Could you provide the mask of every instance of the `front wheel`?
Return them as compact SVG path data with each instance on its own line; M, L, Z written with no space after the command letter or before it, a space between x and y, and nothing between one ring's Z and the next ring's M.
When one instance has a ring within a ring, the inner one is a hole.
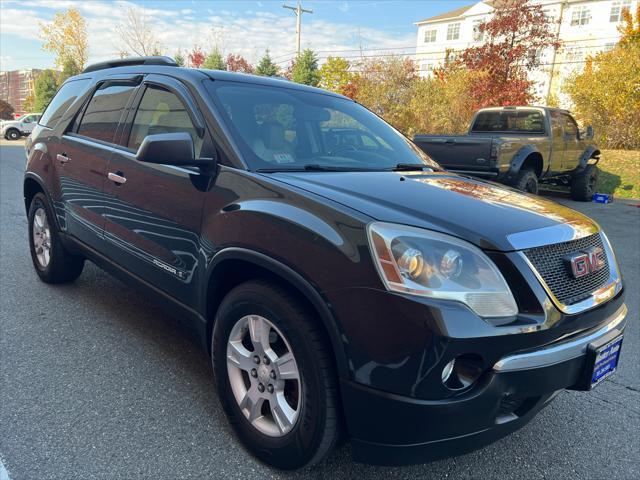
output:
M54 223L53 214L46 197L43 193L37 193L31 202L28 218L30 251L34 267L41 280L47 283L65 283L74 281L82 272L84 264L84 258L69 253L62 244Z
M318 462L328 454L338 437L337 380L329 347L321 329L312 315L298 297L282 287L262 281L250 281L235 288L225 297L217 312L212 339L212 357L218 392L225 411L240 439L251 452L264 462L283 469L295 469Z
M573 176L571 180L570 191L572 199L579 201L591 201L596 191L599 174L599 170L597 166L593 164L589 164L579 173Z
M15 129L10 129L6 132L5 137L8 140L17 140L19 139L21 135L19 131Z

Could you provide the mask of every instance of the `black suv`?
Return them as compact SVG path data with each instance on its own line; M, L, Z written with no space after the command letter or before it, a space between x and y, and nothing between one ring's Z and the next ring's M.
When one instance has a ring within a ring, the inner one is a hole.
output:
M194 329L210 352L221 403L242 442L261 460L288 470L320 461L341 437L350 439L356 460L382 464L419 463L476 449L523 426L562 389L589 390L616 370L627 310L618 265L606 236L594 222L569 208L495 184L447 172L393 128L354 101L332 93L276 79L213 71L178 68L169 58L148 57L92 65L62 85L28 141L24 195L33 265L45 283L71 282L80 275L86 258L158 299ZM335 142L336 132L361 133L358 142Z

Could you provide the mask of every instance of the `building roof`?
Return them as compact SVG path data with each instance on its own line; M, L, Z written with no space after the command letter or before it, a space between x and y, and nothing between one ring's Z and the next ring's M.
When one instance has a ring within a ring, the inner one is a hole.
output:
M468 5L451 11L416 22L417 24L434 22L449 19L460 17L462 15L475 5Z

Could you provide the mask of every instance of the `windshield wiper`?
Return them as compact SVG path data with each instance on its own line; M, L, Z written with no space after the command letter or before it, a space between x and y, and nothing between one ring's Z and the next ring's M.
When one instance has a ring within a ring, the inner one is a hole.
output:
M411 164L413 163L399 163L394 167L393 167L388 170L395 171L423 171L426 169L433 171L431 167L425 164L421 163Z
M276 167L260 168L255 170L256 172L263 173L286 172L300 172L307 171L330 172L337 172L378 171L383 171L379 169L370 169L358 167L350 167L316 164L309 164L299 167Z

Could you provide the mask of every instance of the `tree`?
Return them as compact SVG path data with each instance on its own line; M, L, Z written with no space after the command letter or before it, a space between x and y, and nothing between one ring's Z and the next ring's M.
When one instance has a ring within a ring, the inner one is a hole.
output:
M161 55L161 46L151 25L150 20L143 9L135 7L129 7L125 12L125 17L123 23L116 25L115 30L120 37L122 54L127 57L131 53L136 56L150 56Z
M76 65L75 61L71 58L66 58L63 64L62 69L59 75L58 83L61 84L70 77L80 74L82 70Z
M84 68L87 60L88 52L88 44L86 28L86 23L84 19L77 9L71 8L63 12L56 13L51 23L39 23L41 31L41 37L44 39L43 50L56 54L55 64L59 68L63 68L65 63L69 59L73 62L80 71Z
M354 75L350 71L350 63L346 59L339 57L335 57L329 56L326 61L319 70L319 77L320 75L319 86L322 88L342 94L348 93L349 85L352 81Z
M533 101L533 82L528 77L528 72L541 66L541 52L551 47L555 48L559 47L550 17L544 11L542 5L532 3L528 0L502 0L489 20L479 24L478 29L485 38L482 45L468 48L462 52L459 62L471 70L487 72L488 76L482 78L484 83L471 90L476 98L477 106L526 104Z
M417 78L414 62L407 58L398 56L377 59L375 58L362 61L358 66L359 74L353 78L353 85L354 99L382 117L401 131L407 131L413 117L409 107L413 92L414 84Z
M41 72L35 81L34 96L34 102L33 109L37 112L43 112L56 93L58 86L56 74L53 70L48 69Z
M192 50L188 55L189 65L194 68L201 68L202 65L205 59L205 55L203 51L198 46L194 46Z
M640 5L634 20L629 12L625 12L624 22L620 29L622 36L620 41L612 51L598 53L595 57L589 57L582 72L576 74L566 82L564 89L572 99L576 116L581 123L593 125L597 142L602 146L609 148L640 148Z
M301 55L297 58L293 67L291 77L294 82L314 86L318 85L320 78L318 67L318 60L316 55L311 49L305 49Z
M206 69L217 70L226 70L226 65L224 59L220 50L216 47L206 58L202 64L202 68Z
M174 55L174 59L178 66L183 67L185 66L185 58L181 50L178 50Z
M0 100L0 119L5 120L12 120L14 117L14 108L7 102L1 99Z
M279 76L279 68L272 60L268 48L264 54L255 70L256 75L269 76Z
M253 67L245 58L240 55L228 54L226 61L226 66L228 71L246 73L253 73Z

